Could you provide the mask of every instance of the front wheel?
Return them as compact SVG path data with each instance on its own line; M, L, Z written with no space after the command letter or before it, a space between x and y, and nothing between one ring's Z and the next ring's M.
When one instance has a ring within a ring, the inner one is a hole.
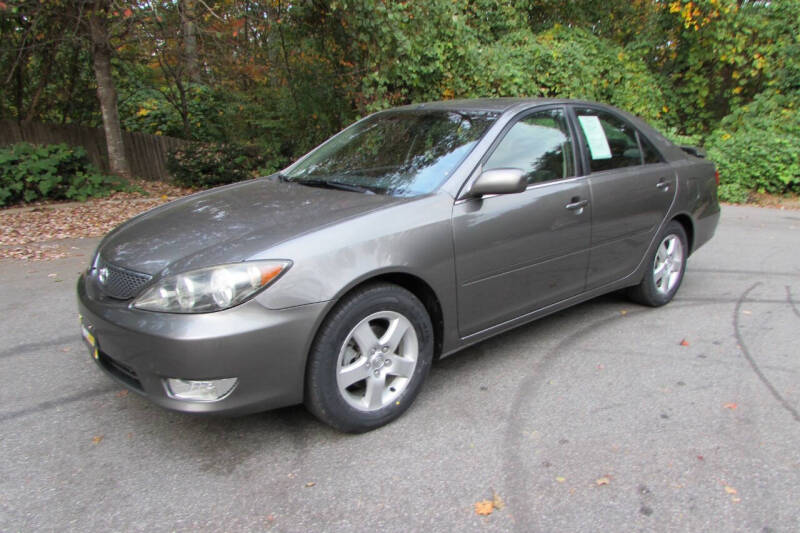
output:
M685 270L688 253L687 237L683 226L675 221L671 221L662 232L659 237L659 244L652 254L648 261L648 268L641 283L629 290L629 296L635 301L644 305L655 307L663 305L671 301L680 286Z
M364 432L384 425L400 416L410 405L418 393L429 370L433 356L433 330L430 318L423 304L412 293L396 285L382 283L364 287L344 298L325 320L309 355L306 383L306 405L311 412L321 420L338 429L348 432Z

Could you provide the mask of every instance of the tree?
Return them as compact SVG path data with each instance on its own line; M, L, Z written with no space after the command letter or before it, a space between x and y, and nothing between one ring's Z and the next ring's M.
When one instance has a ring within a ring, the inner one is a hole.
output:
M110 170L113 174L125 177L131 176L130 166L126 156L117 104L117 95L112 71L111 62L113 52L109 27L111 15L110 8L110 0L96 0L86 3L86 23L92 47L93 64L97 85L97 94L102 115Z

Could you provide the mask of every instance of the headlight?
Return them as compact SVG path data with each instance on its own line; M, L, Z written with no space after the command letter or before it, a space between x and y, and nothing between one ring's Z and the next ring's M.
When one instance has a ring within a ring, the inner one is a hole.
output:
M240 304L277 280L279 276L291 266L291 261L256 261L216 266L188 272L162 279L133 301L132 306L138 309L161 312L182 313L199 313L223 310Z

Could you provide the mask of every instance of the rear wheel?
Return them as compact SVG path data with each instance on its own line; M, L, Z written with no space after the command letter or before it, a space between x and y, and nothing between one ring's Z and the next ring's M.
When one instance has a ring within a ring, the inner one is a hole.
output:
M684 274L688 252L686 233L682 225L675 221L671 221L662 232L659 237L659 244L648 261L648 268L641 283L629 290L629 295L635 302L655 307L663 305L672 300L680 285Z
M382 283L364 287L349 295L335 307L322 326L309 356L306 384L306 404L309 410L321 420L338 429L349 432L363 432L379 427L397 418L406 410L417 395L430 368L433 354L433 328L425 307L412 293L396 285Z

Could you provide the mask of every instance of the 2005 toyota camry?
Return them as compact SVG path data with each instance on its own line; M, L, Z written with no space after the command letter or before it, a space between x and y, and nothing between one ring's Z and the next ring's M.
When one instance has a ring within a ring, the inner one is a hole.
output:
M77 286L83 333L99 366L114 378L162 406L186 412L246 413L304 402L317 417L340 430L358 432L376 428L398 417L417 397L434 358L449 355L475 342L603 293L628 287L632 299L654 307L670 302L680 285L688 256L712 237L719 218L716 170L698 149L677 147L639 119L604 104L565 100L493 99L412 105L377 113L355 123L277 175L230 185L177 200L127 221L105 237Z

